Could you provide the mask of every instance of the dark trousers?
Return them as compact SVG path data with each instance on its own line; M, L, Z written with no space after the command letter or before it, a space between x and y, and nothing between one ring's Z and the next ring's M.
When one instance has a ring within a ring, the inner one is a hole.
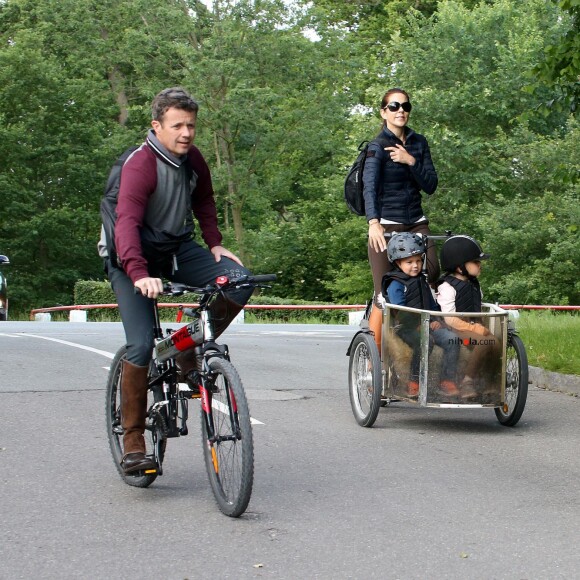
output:
M105 267L119 306L119 310L126 335L127 360L137 366L147 366L151 359L154 337L153 329L154 323L153 301L139 293L135 295L133 282L123 271L106 262ZM181 245L175 255L177 270L173 266L173 257L169 256L162 261L151 263L149 271L151 277L162 277L175 282L201 287L213 282L219 276L225 275L231 279L250 274L248 270L227 258L223 258L217 263L212 253L192 240ZM214 329L216 338L222 332L250 298L253 290L249 288L226 292L227 298L219 297L214 304L213 310L220 313L219 320L214 316Z

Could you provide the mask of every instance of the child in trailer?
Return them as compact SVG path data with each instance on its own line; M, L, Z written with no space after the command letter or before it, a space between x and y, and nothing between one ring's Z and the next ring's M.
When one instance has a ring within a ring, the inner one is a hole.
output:
M442 312L482 312L482 292L477 278L481 272L481 261L488 259L489 255L484 253L478 242L470 236L456 234L445 241L441 250L441 266L445 273L438 282L437 300ZM469 320L458 317L445 317L445 321L454 331L462 343L472 350L460 386L461 399L468 400L483 395L494 395L494 390L492 385L495 376L499 370L498 363L500 359L500 345L488 328L475 318ZM484 384L482 393L478 392L476 381L479 374Z
M383 276L382 287L383 297L391 304L426 310L439 310L423 271L423 262L426 249L424 238L421 234L405 232L393 234L387 245L387 257L395 268ZM448 329L444 323L438 320L430 320L429 349L435 344L443 349L443 359L440 377L439 393L447 398L458 396L459 392L456 383L457 362L461 345L455 334ZM420 341L419 314L400 311L397 314L397 335L413 349L407 393L411 397L417 397L419 391Z

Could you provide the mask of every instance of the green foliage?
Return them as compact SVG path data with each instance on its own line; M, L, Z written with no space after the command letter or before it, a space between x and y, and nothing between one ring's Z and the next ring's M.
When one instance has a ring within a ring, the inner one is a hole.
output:
M77 281L74 287L74 304L77 305L102 304L109 304L116 303L116 297L108 281L105 280L101 281Z
M250 322L265 323L309 323L314 321L319 324L348 324L348 309L324 309L323 306L338 306L334 303L305 300L288 299L269 295L252 296L244 315ZM274 308L256 309L251 306L287 306L291 308L278 309ZM312 306L318 306L321 308L309 308Z
M580 269L580 256L577 250L580 213L577 191L575 196L568 193L548 194L539 199L532 200L519 197L506 203L479 219L480 227L486 233L482 237L485 249L491 253L493 258L489 264L489 271L483 272L482 281L487 299L504 303L527 304L580 304L580 281L577 276Z
M534 304L580 304L580 284L577 273L580 269L580 255L577 250L580 221L579 189L580 179L580 128L576 121L571 121L563 137L557 135L539 138L510 152L511 170L519 179L506 179L506 184L512 184L511 196L498 197L494 204L482 205L480 214L476 219L476 233L494 257L483 277L488 296L503 303Z
M429 206L430 215L445 215L448 211L457 212L454 221L465 226L472 207L483 200L492 201L500 191L496 181L498 160L504 159L502 150L497 149L496 137L498 130L510 133L518 116L536 106L536 99L523 90L528 82L528 71L544 52L544 32L557 26L557 12L541 0L516 3L503 0L492 4L481 3L472 11L453 1L440 3L436 18L427 20L419 16L410 15L408 20L410 31L408 38L394 37L391 44L394 62L400 61L394 72L392 84L400 84L408 88L416 105L411 118L411 126L427 134L439 174L441 186ZM550 122L542 117L535 120L539 131L551 130ZM561 122L561 118L551 120L555 124ZM457 229L456 223L448 226Z
M423 204L434 231L452 230L476 235L494 255L483 277L486 296L504 302L579 303L577 273L579 127L567 107L540 109L542 102L566 102L578 87L578 5L570 0L416 1L362 2L318 0L303 2L218 0L209 8L197 0L106 1L96 4L87 0L7 0L0 3L0 251L8 255L11 310L70 303L76 281L102 279L102 265L95 251L100 229L99 202L110 165L127 146L141 141L149 122L149 100L164 86L183 84L201 102L197 142L211 166L224 245L239 253L256 273L280 273L272 292L281 299L363 304L372 292L364 220L349 214L342 199L343 178L361 140L374 136L380 126L377 110L382 93L395 84L409 89L414 106L410 126L428 137L440 180L438 191ZM304 35L305 30L317 32L314 42Z
M563 11L567 11L567 18L561 17L559 30L552 37L551 43L546 47L544 59L534 67L534 72L538 81L536 88L543 82L553 86L556 93L552 98L545 103L548 108L554 108L558 110L569 109L572 113L576 112L580 97L580 3L576 0L558 0L557 3Z
M11 302L17 308L69 303L76 280L98 276L103 269L95 250L99 234L98 206L109 168L120 151L140 138L147 118L141 114L142 107L152 96L149 79L154 79L156 91L160 80L171 82L171 69L178 63L173 34L177 32L176 14L183 20L183 9L170 2L144 3L126 2L95 5L85 0L43 1L11 0L0 5L0 83L3 88L0 94L0 157L3 161L0 171L0 241L3 250L11 259ZM133 128L129 119L119 119L131 109L138 131Z

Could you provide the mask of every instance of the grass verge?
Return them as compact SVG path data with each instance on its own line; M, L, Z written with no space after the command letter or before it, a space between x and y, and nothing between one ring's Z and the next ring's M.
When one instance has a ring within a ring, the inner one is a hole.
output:
M520 311L520 316L516 323L517 330L526 348L529 364L547 370L560 373L580 375L580 350L578 346L580 342L580 315L576 314L547 311Z

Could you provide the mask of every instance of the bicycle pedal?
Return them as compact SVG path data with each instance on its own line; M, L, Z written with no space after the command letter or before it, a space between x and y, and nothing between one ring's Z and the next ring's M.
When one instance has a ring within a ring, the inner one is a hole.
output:
M139 470L126 474L126 476L135 477L142 477L146 475L151 475L160 474L160 471L156 468L150 468L152 469L140 470Z
M182 397L194 399L197 398L202 398L199 389L197 388L192 389L187 383L178 383L179 392Z

